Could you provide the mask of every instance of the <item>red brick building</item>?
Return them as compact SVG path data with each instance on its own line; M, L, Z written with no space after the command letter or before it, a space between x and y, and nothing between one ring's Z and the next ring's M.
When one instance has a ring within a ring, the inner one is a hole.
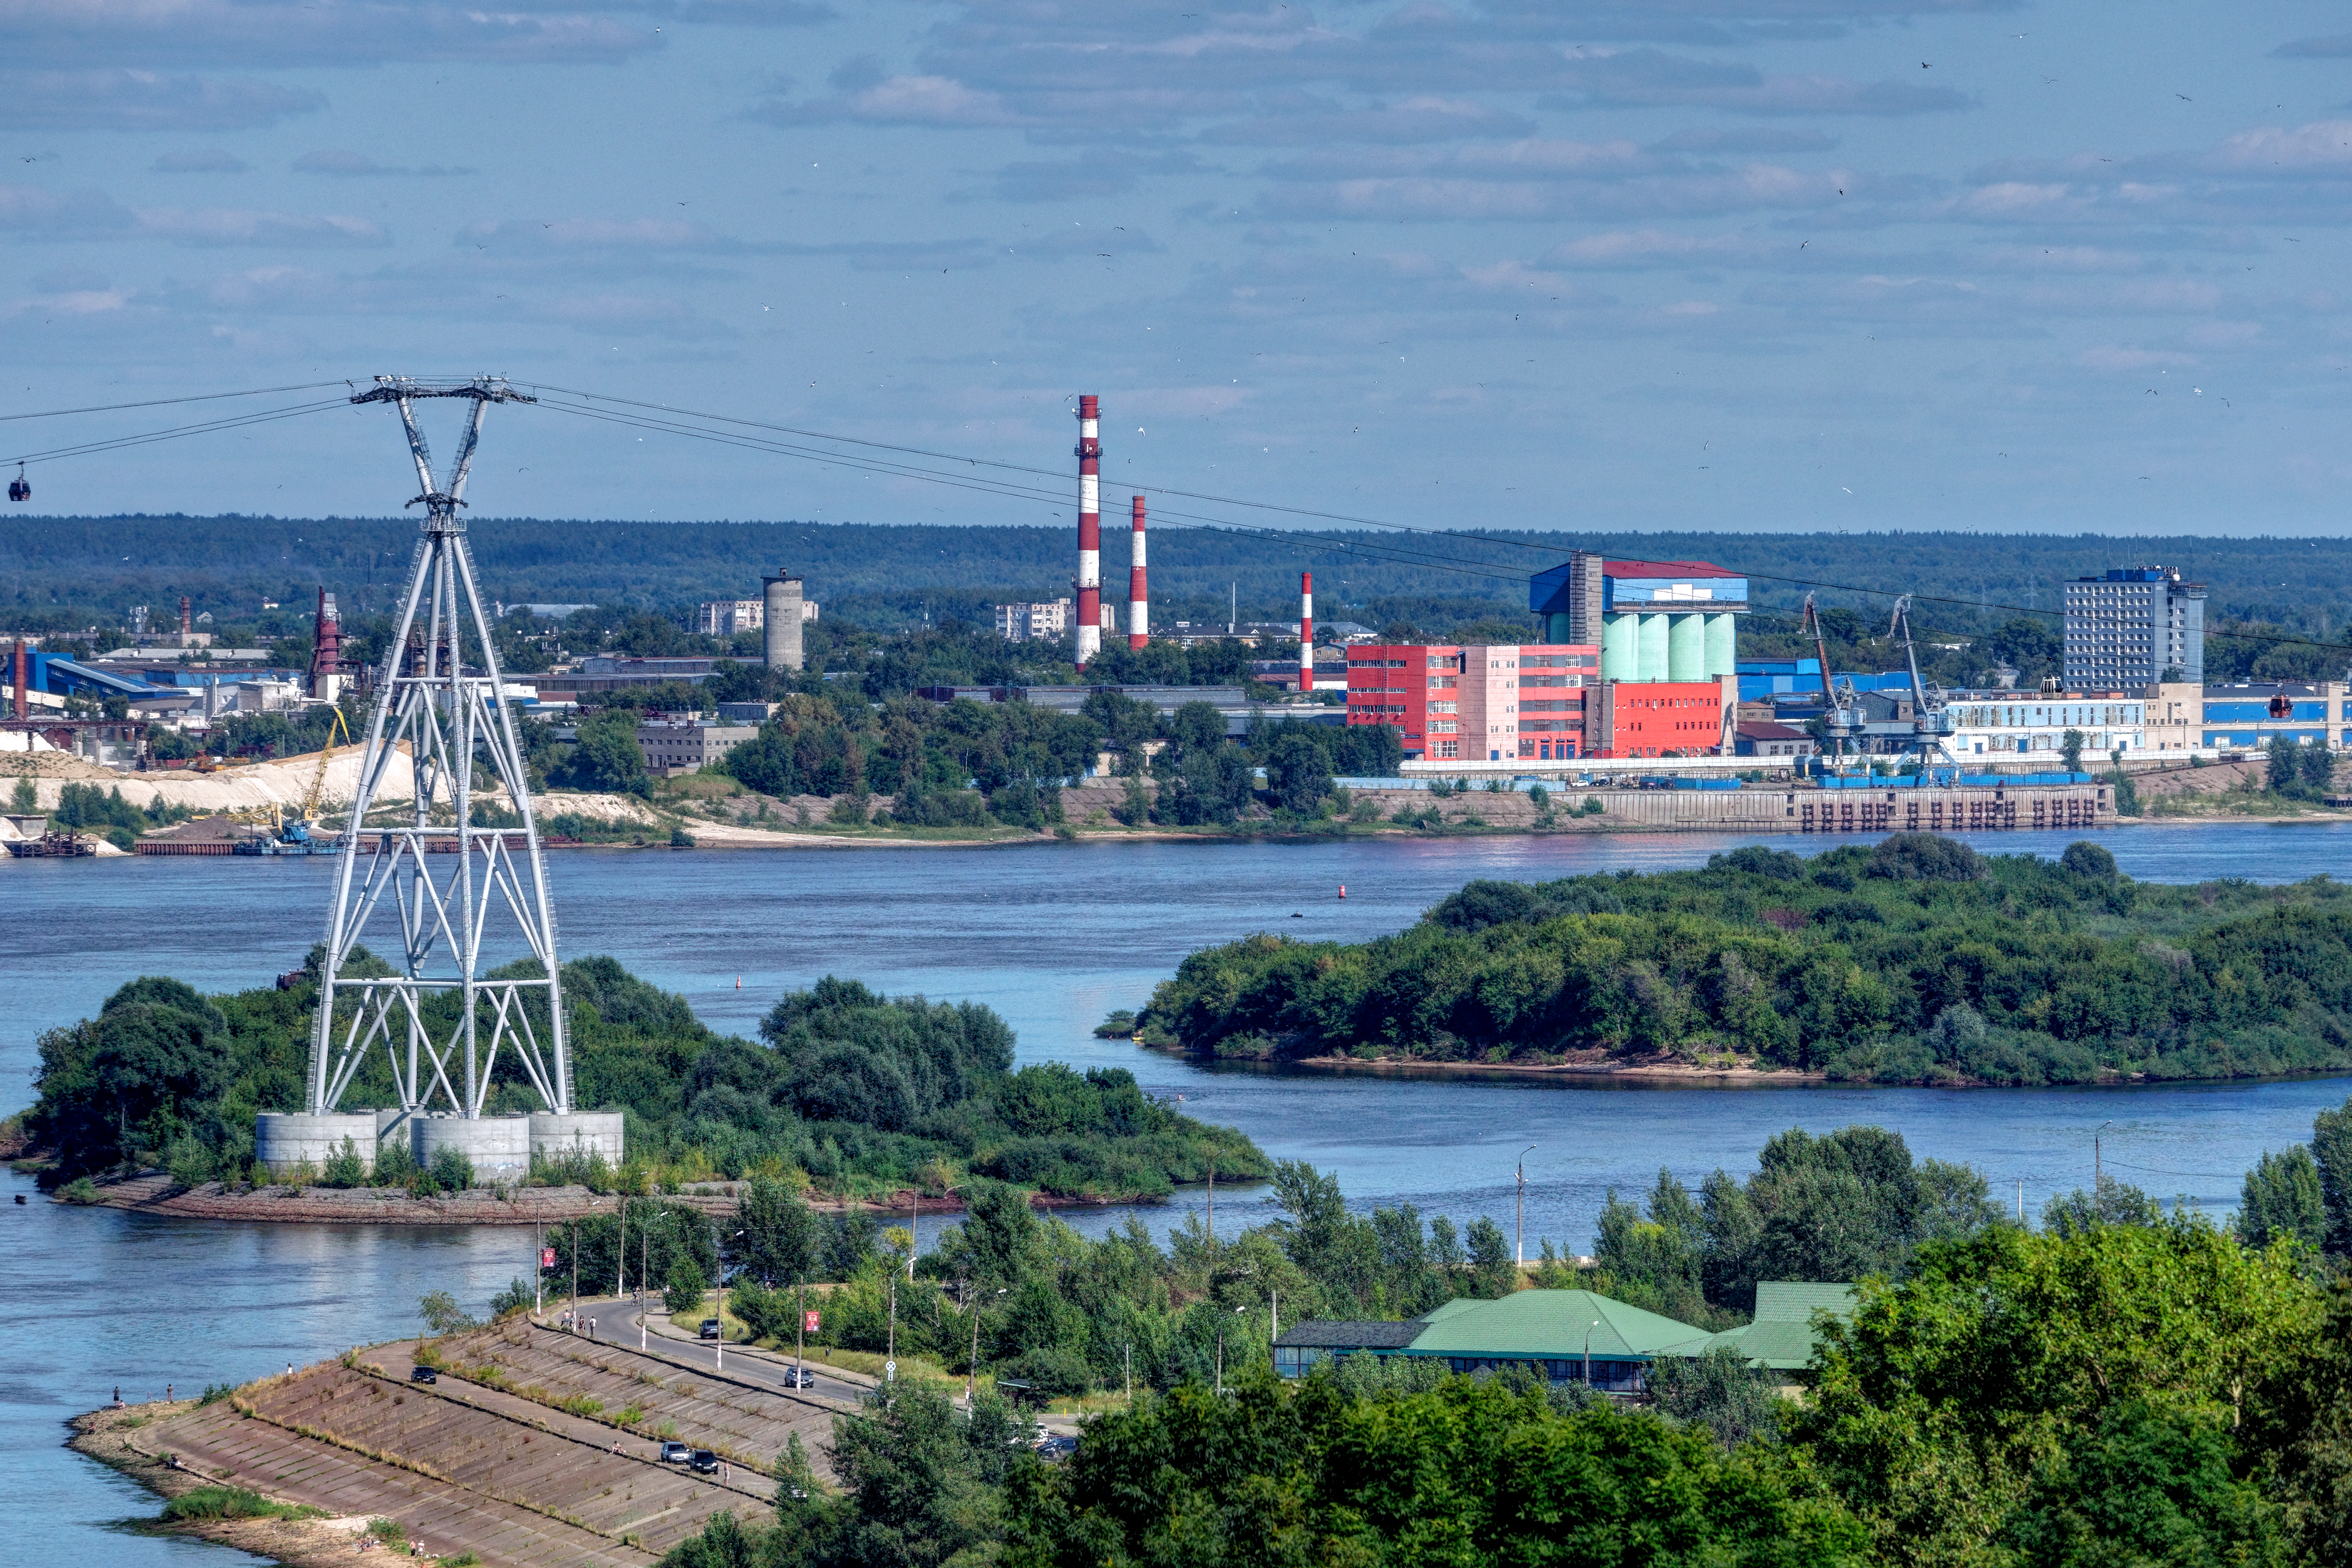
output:
M1600 664L1598 647L1559 645L1409 645L1356 644L1348 649L1349 724L1389 723L1398 728L1405 759L1434 761L1556 761L1587 754L1585 706Z

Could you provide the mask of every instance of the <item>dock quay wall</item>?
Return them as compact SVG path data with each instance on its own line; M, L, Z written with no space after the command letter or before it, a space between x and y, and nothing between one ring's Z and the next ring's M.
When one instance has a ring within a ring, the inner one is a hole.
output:
M1955 832L2084 828L2112 826L2115 818L2111 786L2096 783L2047 787L1951 788L1675 790L1560 790L1557 797L1571 806L1584 797L1598 798L1610 820L1644 828L1807 833Z

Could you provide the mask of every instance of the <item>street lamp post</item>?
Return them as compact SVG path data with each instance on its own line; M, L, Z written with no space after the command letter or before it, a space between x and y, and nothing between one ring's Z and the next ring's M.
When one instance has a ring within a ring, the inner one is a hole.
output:
M1592 1331L1599 1326L1600 1321L1595 1319L1588 1327L1583 1348L1582 1373L1582 1381L1588 1391L1591 1388L1590 1375L1590 1346Z
M1523 1269L1525 1266L1524 1237L1524 1192L1525 1188L1524 1152L1532 1152L1536 1145L1530 1145L1521 1152L1517 1167L1517 1215L1516 1219L1517 1237L1516 1243L1517 1266Z
M2103 1152L2102 1144L2104 1129L2113 1123L2111 1120L2101 1123L2099 1129L2095 1131L2095 1185L2094 1197L2095 1205L2098 1186L2103 1185Z

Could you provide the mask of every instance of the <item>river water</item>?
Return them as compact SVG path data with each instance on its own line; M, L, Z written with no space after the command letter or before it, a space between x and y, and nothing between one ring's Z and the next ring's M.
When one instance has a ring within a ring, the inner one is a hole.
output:
M1350 1198L1514 1224L1514 1162L1528 1144L1525 1234L1585 1251L1608 1188L1644 1189L1663 1166L1693 1182L1717 1166L1743 1173L1773 1131L1871 1121L1900 1131L1916 1152L1976 1165L2003 1200L2035 1212L2051 1194L2090 1184L2094 1133L2118 1175L2212 1212L2232 1205L2242 1173L2263 1151L2306 1138L2315 1111L2347 1099L2343 1080L2099 1089L1973 1090L1475 1082L1212 1069L1090 1036L1105 1013L1138 1005L1190 950L1264 930L1353 941L1400 929L1466 879L1682 867L1748 841L1810 853L1845 840L1661 835L1266 844L1111 843L972 849L569 852L549 857L564 954L610 953L644 979L684 994L713 1026L750 1033L777 994L829 973L859 977L880 990L985 1002L1014 1026L1022 1059L1123 1065L1192 1114L1240 1128L1269 1152L1337 1171ZM48 1205L12 1173L5 1184L32 1202L1 1206L0 1287L16 1319L0 1383L0 1433L20 1478L12 1534L22 1562L233 1562L223 1549L101 1531L109 1521L153 1511L148 1493L58 1447L58 1421L121 1391L133 1400L248 1377L415 1330L417 1296L437 1288L477 1304L530 1266L529 1236L489 1230L197 1224ZM30 1102L39 1031L88 1015L116 986L140 974L173 974L207 992L267 984L320 937L332 861L130 858L0 863L0 1110ZM2270 882L2352 870L2352 825L2138 826L2098 836L2131 876L2167 882L2239 875ZM2055 856L2075 834L1983 835L1979 849ZM1257 1218L1262 1192L1221 1192L1220 1226ZM1196 1191L1146 1212L1157 1231L1202 1205ZM1125 1210L1071 1215L1088 1232L1125 1220Z

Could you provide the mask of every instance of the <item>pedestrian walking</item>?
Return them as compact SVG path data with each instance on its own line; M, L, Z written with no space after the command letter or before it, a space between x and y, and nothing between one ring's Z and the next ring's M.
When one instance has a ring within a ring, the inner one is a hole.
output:
M173 1402L174 1385L167 1382L166 1394L166 1403Z
M123 1403L121 1393L120 1386L116 1385L113 1391L112 1404L119 1408Z

